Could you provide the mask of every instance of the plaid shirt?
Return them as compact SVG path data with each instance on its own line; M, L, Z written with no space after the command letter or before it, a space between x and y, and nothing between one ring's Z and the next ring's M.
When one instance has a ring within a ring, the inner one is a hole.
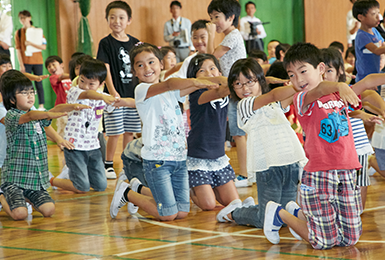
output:
M7 141L7 152L2 171L1 179L2 183L8 182L13 183L24 189L37 190L46 189L50 186L49 181L46 134L44 128L51 124L51 120L46 120L32 121L19 125L19 118L27 112L13 108L6 113L5 122Z

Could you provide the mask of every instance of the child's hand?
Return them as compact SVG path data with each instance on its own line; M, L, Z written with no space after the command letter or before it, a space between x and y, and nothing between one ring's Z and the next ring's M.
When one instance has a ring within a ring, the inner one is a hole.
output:
M266 79L267 83L270 84L284 84L290 82L290 80L286 79L282 79L270 76L267 76Z
M49 77L49 75L42 75L40 76L36 76L36 77L35 81L38 82L40 82L45 79Z
M384 121L384 119L378 116L372 115L373 114L364 113L361 117L361 118L365 124L373 124L375 123L381 125Z
M53 119L58 118L64 116L68 115L67 114L67 112L51 112L50 111L46 112L47 114L47 118L49 119Z
M340 84L339 87L339 93L341 98L345 104L345 106L348 106L348 103L354 106L355 107L359 106L360 99L358 97L352 89L346 84Z
M213 35L214 33L215 35L216 29L216 24L210 22L206 24L206 26L208 33Z
M87 105L79 104L74 104L74 106L73 110L80 110L87 109L91 109L93 108Z
M110 95L103 95L103 100L106 104L111 105L115 104L114 103L119 101L120 100L120 96L118 97L114 97Z
M135 107L135 100L132 98L121 98L121 99L114 102L113 106L118 107Z
M57 142L57 144L62 151L64 149L62 148L67 148L69 150L73 150L75 147L72 143L60 137L60 138Z
M216 83L214 83L211 81L203 79L196 79L192 82L194 82L194 86L198 88L203 88L214 89L219 87L220 86Z

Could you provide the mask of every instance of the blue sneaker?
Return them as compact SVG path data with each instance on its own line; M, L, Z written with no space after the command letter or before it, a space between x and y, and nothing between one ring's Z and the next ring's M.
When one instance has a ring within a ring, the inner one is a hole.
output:
M278 244L280 241L279 231L283 224L278 218L277 213L278 215L278 209L281 205L272 201L269 201L266 206L265 213L264 226L263 230L266 237L272 244Z

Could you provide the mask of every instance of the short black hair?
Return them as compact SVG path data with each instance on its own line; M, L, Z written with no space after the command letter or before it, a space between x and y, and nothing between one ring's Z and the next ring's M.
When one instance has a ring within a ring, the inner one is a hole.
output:
M265 63L267 60L267 56L265 52L261 50L259 50L253 49L255 50L251 50L248 54L248 57L256 59L262 59Z
M0 65L7 64L11 64L10 56L4 53L0 53Z
M16 97L16 93L21 91L26 90L34 89L32 83L24 74L19 71L11 69L7 71L1 76L0 81L0 88L3 99L3 103L5 108L9 110L17 107L16 101L17 101Z
M355 56L353 57L356 57L355 52L355 48L356 47L353 46L349 47L346 51L345 55L345 59L347 59L349 55L349 53L351 53Z
M229 73L228 80L228 88L229 86L231 96L234 100L239 101L240 99L236 94L234 89L233 84L236 80L238 80L241 73L249 80L257 79L261 87L262 95L270 91L265 78L263 69L255 59L251 58L247 58L245 59L240 59L235 62L232 66Z
M196 78L196 75L205 60L212 60L219 71L221 72L221 70L219 62L215 56L211 54L197 54L196 56L192 58L189 64L187 71L187 78Z
M176 52L174 48L175 47L169 46L162 46L160 50L162 54L162 61L164 57L170 52L174 53L176 56Z
M316 46L310 43L301 43L301 42L295 44L289 48L289 49L285 54L283 64L286 70L290 64L301 63L308 63L312 65L315 69L321 62L322 64L322 59L320 51Z
M279 45L277 45L275 51L275 55L277 60L280 60L281 56L280 51L283 51L285 54L286 52L290 47L290 44L283 43L279 43Z
M69 69L70 79L73 80L76 76L75 72L75 68L79 65L82 65L83 62L87 60L92 60L93 58L89 55L83 53L76 56L72 57L69 63Z
M191 32L195 31L196 30L202 29L206 29L207 22L208 24L209 22L210 21L203 19L202 19L195 21L191 26Z
M379 6L380 6L378 2L374 0L370 0L372 1L356 1L353 6L352 11L354 19L355 17L359 22L358 15L359 15L362 14L360 15L366 16L367 12L371 9L374 8L379 8Z
M81 52L75 52L71 55L71 59L73 59L73 58L78 56L85 55L85 53Z
M339 50L343 53L344 51L344 46L341 42L335 41L334 41L329 45L329 49L331 47L335 48Z
M107 70L105 64L101 61L96 59L92 59L90 60L85 60L82 64L80 69L79 76L82 75L88 79L97 79L101 84L106 78L107 74Z
M132 11L130 6L124 1L116 0L118 1L114 1L108 4L105 10L105 18L108 19L108 16L111 9L120 9L125 10L128 16L128 20L130 20L132 17Z
M345 82L346 80L346 75L344 65L344 61L341 54L338 49L333 47L328 47L330 48L321 49L321 51L322 59L326 66L336 69L338 77L338 82ZM343 71L342 72L342 73L339 72Z
M178 1L172 1L170 4L170 8L172 8L172 6L176 5L177 6L181 8L182 8L182 6L180 2Z
M56 61L60 63L58 64L62 64L63 62L63 61L60 57L56 55L51 55L53 56L49 56L45 61L45 67L47 68L49 64Z
M250 4L254 5L255 8L256 6L256 4L254 2L250 1L248 1L245 5L245 9L248 7L246 6Z
M224 14L226 19L228 19L233 15L234 15L234 19L232 24L234 27L238 27L239 18L241 10L241 7L238 1L234 0L212 0L208 7L207 12L208 10L208 14L210 14L214 11L221 12Z
M289 79L289 78L288 74L283 65L283 62L276 60L276 61L272 63L269 69L266 73L266 76L270 76L282 79ZM274 88L283 86L284 85L283 83L273 84L270 83L269 86L270 89L274 89Z
M137 55L143 52L146 52L153 53L157 59L161 62L163 57L162 58L162 54L158 47L152 44L148 43L143 43L139 42L141 43L137 43L134 48L131 49L129 53L131 65L131 69L134 73L135 58Z

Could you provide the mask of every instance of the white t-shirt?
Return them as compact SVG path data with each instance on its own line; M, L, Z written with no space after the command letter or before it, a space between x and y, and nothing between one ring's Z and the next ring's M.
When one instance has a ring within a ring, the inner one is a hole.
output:
M255 17L245 16L247 17L242 17L240 20L240 31L244 40L249 40L250 28L250 26L249 22L256 22L261 23L261 20ZM257 38L263 39L264 38L267 36L264 28L262 24L258 24L256 27L261 33L257 35Z
M146 99L147 92L152 84L142 83L135 88L135 100L137 110L143 123L142 132L142 137L143 147L141 151L142 158L148 160L179 161L187 160L187 144L184 129L182 113L179 106L178 101L183 103L185 99L183 96L181 99L179 90L169 91Z
M223 40L220 44L221 45L230 48L230 50L225 53L219 60L223 76L228 77L231 67L235 61L239 60L237 59L242 59L247 57L246 50L245 48L243 39L241 34L238 29L235 29L229 33Z
M182 65L178 71L174 73L175 77L186 79L187 77L187 72L190 62L191 61L193 57L194 57L198 54L197 52L189 56L184 60Z
M79 95L84 91L76 86L70 89L67 94L67 103L70 104L76 103L90 106L93 109L86 109L79 111L73 111L68 114L68 120L67 124L65 128L65 132L64 139L74 144L76 150L88 151L100 148L100 144L98 138L98 133L99 123L102 117L104 107L108 105L102 100L78 99ZM85 127L87 123L88 127Z
M385 149L385 124L383 123L380 125L376 124L375 126L375 130L372 137L372 146L375 148L381 149Z
M248 134L247 141L247 169L249 180L255 181L255 173L266 170L273 166L283 166L307 160L303 149L296 135L289 122L286 118L282 109L279 103L271 103L257 110L253 110L253 106L255 97L248 97L238 102L237 109L238 126Z
M350 34L350 30L354 28L355 24L358 21L353 17L352 10L349 10L347 14L346 20L347 36L347 40L348 44L352 44L352 41L355 40L355 39L357 32L353 33L355 34Z

